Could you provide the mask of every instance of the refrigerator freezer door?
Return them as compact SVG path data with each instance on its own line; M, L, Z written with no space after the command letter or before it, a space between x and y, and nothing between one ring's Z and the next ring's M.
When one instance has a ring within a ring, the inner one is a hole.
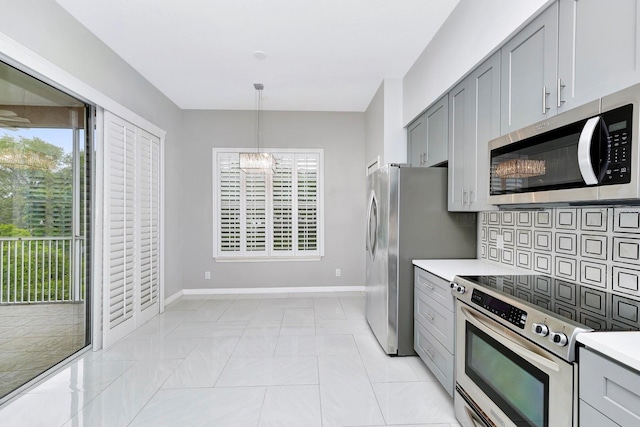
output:
M394 230L393 224L397 217L392 218L390 207L393 196L391 191L397 184L392 181L397 178L397 168L390 168L386 165L368 176L367 184L369 197L368 212L366 270L366 316L371 329L384 350L389 354L396 354L398 349L397 334L397 299L396 262L390 258L389 241L393 242L397 232L397 225Z

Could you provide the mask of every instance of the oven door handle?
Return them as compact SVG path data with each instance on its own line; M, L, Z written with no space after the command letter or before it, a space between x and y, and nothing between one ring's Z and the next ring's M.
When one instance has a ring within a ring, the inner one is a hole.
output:
M493 325L482 319L469 308L463 306L460 307L465 318L470 322L483 330L490 335L495 334L494 339L498 338L503 345L529 362L533 364L556 372L560 372L560 366L552 360L549 359L524 347L531 344L523 338L516 336L507 336L500 328L510 332L509 330L499 325Z
M464 409L467 416L470 421L472 422L474 427L487 427L487 424L486 424L481 420L479 418L471 409L466 406L465 405Z
M598 178L596 177L591 159L591 148L596 127L600 120L600 115L587 120L580 135L578 145L578 162L580 171L583 179L587 185L593 185L598 184Z

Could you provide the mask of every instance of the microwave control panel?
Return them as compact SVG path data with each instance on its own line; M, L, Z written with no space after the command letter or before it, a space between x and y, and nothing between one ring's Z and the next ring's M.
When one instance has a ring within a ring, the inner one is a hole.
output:
M606 155L605 162L606 168L601 184L620 184L631 182L632 127L633 107L631 104L607 112L602 115L604 123L603 136L605 140L603 143Z

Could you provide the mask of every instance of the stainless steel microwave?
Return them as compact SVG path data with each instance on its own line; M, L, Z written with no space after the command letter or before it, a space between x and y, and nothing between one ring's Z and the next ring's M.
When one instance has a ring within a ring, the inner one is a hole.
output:
M489 142L490 160L489 203L497 205L521 204L526 205L543 203L558 204L640 203L640 188L638 140L638 130L640 98L640 88L639 84L496 139Z

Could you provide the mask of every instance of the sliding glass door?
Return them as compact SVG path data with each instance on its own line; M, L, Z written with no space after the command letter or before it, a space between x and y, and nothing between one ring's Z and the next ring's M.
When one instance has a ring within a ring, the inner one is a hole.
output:
M90 336L90 288L92 156L94 120L93 107L6 64L0 62L0 264L2 268L0 275L0 399L89 344Z

